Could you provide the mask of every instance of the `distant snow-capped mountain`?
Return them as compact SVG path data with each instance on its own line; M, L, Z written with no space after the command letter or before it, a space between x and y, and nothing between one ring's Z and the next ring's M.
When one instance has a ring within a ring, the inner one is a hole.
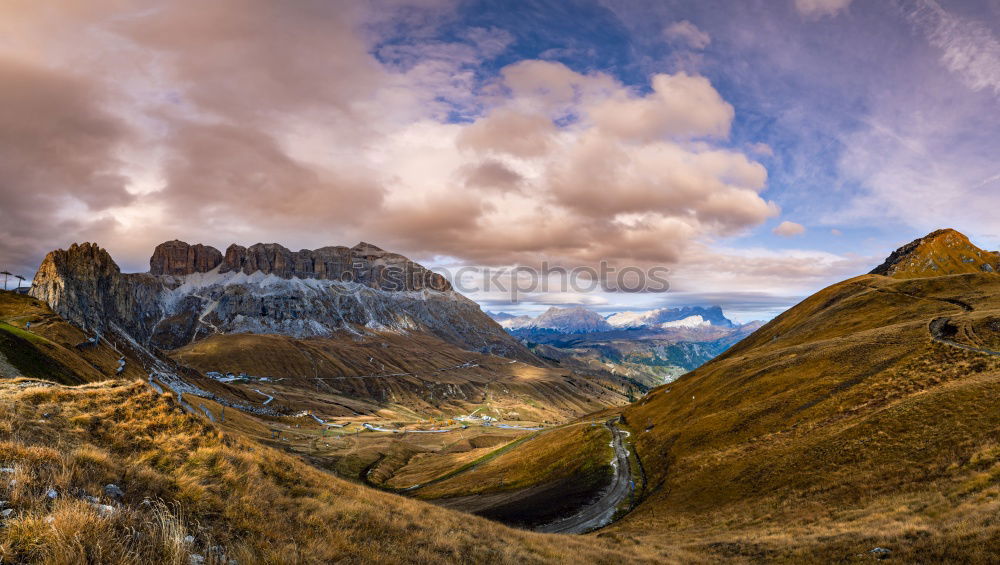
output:
M606 331L612 329L603 316L582 306L564 308L552 307L533 320L529 327L536 329L553 330L565 333L584 333Z
M553 308L536 317L503 313L489 314L513 336L520 339L535 355L584 374L622 375L643 386L655 386L668 382L708 361L760 327L761 323L737 324L728 319L719 306L704 307L696 306L620 312L606 317L585 307Z
M536 330L563 333L585 333L607 331L614 329L599 313L580 306L566 308L552 307L535 318L524 314L517 316L503 312L498 313L488 312L486 313L507 330Z
M706 320L701 315L691 316L678 320L670 321L659 324L659 327L664 328L692 328L707 327L712 325L710 321Z
M726 317L719 306L706 307L694 306L695 307L663 308L645 311L627 311L610 315L607 319L608 324L615 328L622 329L668 327L695 327L708 326L733 327L734 323Z

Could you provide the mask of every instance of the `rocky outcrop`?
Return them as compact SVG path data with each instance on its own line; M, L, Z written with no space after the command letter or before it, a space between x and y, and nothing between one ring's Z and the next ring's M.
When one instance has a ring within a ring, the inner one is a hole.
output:
M174 240L160 244L156 247L150 261L150 274L157 275L184 275L208 272L220 265L223 260L223 254L213 247L200 244L192 245L178 240Z
M163 286L157 278L146 274L123 274L107 252L95 243L72 244L69 249L50 252L44 259L35 276L30 293L34 297L46 302L61 317L88 331L97 332L114 327L121 328L139 339L148 339L149 321L159 318L162 313L157 298Z
M290 335L295 337L328 336L338 332L427 332L461 348L538 362L524 347L481 311L477 304L452 290L445 279L400 255L386 252L369 244L292 252L278 244L260 244L245 248L231 245L225 256L209 247L174 241L158 246L151 261L151 273L123 274L107 252L95 244L87 243L48 253L37 274L30 292L72 323L93 332L120 332L144 346L173 349L214 333L254 333Z
M941 229L915 240L897 249L880 265L869 273L897 278L917 278L967 273L996 272L1000 266L1000 258L996 253L985 251L972 244L966 236L952 229Z
M451 285L444 277L431 271L399 254L387 252L373 245L363 242L351 248L336 246L294 252L278 244L256 244L247 248L234 244L228 247L221 263L220 273L241 272L248 275L257 272L272 274L285 279L291 278L344 281L356 282L372 288L389 291L430 289L444 291L451 290Z

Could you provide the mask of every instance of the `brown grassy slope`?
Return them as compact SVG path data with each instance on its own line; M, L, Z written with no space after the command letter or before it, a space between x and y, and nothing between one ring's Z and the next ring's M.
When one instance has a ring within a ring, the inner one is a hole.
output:
M891 548L895 556L917 561L954 560L986 562L1000 550L1000 527L993 517L1000 506L1000 403L1000 359L930 342L927 325L936 316L964 315L968 307L977 312L1000 311L1000 277L986 273L911 280L865 275L827 288L782 315L714 361L653 393L625 411L651 484L653 494L611 531L600 534L657 546L678 544L703 548L720 557L745 558L851 560L877 545Z
M517 490L553 481L570 478L585 482L595 475L598 480L607 478L610 473L610 463L614 453L609 445L611 434L602 423L595 424L583 423L543 432L525 439L518 445L461 474L415 491L415 496L426 499Z
M548 522L571 513L594 498L611 479L613 451L609 444L611 435L602 422L576 424L531 436L483 457L471 467L445 479L411 492L412 496L433 501L447 507L471 512L507 523L532 526ZM404 474L410 466L420 468L421 462L417 461L401 469Z
M249 375L285 378L273 387L277 393L275 406L296 410L310 409L323 417L352 416L353 412L368 413L391 403L421 414L450 417L482 407L481 413L504 419L537 422L559 422L609 406L619 406L627 402L624 395L601 385L597 380L572 375L565 371L536 367L502 358L462 350L431 336L417 333L405 335L387 333L364 336L343 335L327 338L298 339L286 336L237 334L212 336L171 352L175 360L201 371L245 372ZM392 375L407 372L402 376L369 378L373 375ZM256 401L261 397L252 391L246 398Z
M189 553L208 555L218 563L235 557L240 563L347 562L412 563L450 562L516 563L571 562L619 563L637 559L635 552L622 552L597 540L533 534L345 482L315 469L290 456L239 437L217 431L139 383L114 382L68 387L37 381L0 381L0 466L14 468L12 487L5 478L0 490L14 512L0 531L0 558L5 562L187 563ZM113 482L125 491L120 505L102 493L102 487ZM84 496L99 497L98 503L116 507L104 516ZM59 493L54 500L45 496L49 488ZM668 553L649 557L671 559Z
M95 347L79 348L74 346L85 341L89 336L57 315L44 303L29 296L3 291L0 295L0 353L25 376L38 377L69 384L103 380L114 376L120 355L103 341ZM144 373L136 362L129 358L123 377L140 378ZM30 329L25 328L27 322L31 323Z

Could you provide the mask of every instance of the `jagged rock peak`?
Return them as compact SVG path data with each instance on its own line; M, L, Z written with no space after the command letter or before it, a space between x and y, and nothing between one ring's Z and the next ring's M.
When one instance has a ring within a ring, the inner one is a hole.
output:
M191 245L178 239L162 243L156 247L150 261L150 273L154 275L184 275L211 271L222 263L223 259L222 253L213 247L200 244Z
M103 276L116 275L120 273L119 267L113 260L108 252L95 243L85 242L83 243L74 243L67 249L59 249L49 252L44 259L34 278L33 285L47 280L68 270L89 278L99 278Z
M99 330L113 323L127 330L133 330L130 319L146 312L143 306L159 291L160 285L155 277L145 274L123 274L108 252L96 244L87 242L80 244L73 243L67 250L60 249L48 253L37 271L29 294L47 303L59 315L84 329Z
M351 248L351 251L357 255L381 255L386 253L384 250L372 244L363 241Z
M976 246L963 234L953 229L940 229L907 244L894 251L885 261L869 273L900 278L917 278L968 273L997 272L1000 267L1000 256L995 252L986 251Z

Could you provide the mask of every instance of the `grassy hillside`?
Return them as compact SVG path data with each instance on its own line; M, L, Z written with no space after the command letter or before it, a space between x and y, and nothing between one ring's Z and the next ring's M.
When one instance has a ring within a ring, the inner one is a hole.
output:
M653 393L624 411L649 478L651 496L607 534L655 546L701 547L719 557L762 558L795 561L819 559L850 561L879 545L905 560L990 562L1000 550L1000 526L994 518L1000 506L1000 358L935 342L929 331L929 321L939 317L985 317L1000 313L1000 277L988 273L901 280L871 274L828 287L782 315L714 361Z
M613 452L610 446L610 433L603 423L582 423L537 433L501 448L484 450L477 458L454 462L447 473L441 473L441 462L436 458L416 459L397 471L387 483L391 486L402 487L418 484L426 485L408 494L421 499L432 500L447 507L472 512L508 523L527 525L536 525L562 516L584 504L609 482Z
M342 481L283 453L217 429L183 411L166 396L157 395L143 383L113 382L67 387L37 380L0 380L0 471L15 482L0 487L13 513L5 519L0 540L0 557L5 562L188 563L191 553L207 557L211 564L236 559L239 563L352 562L413 563L468 561L486 563L594 562L607 563L680 558L679 554L635 554L594 539L548 536L510 529L488 521ZM108 483L123 490L120 498L106 493Z
M0 375L42 378L65 384L76 384L107 379L116 375L120 356L105 340L92 347L75 347L91 337L53 313L46 304L28 296L0 290L0 357L6 370L0 370ZM136 362L128 362L121 376L128 378L138 378L145 374Z
M292 411L311 410L324 418L341 416L352 417L388 410L400 418L410 416L448 418L475 410L504 420L557 423L609 406L621 406L627 402L626 396L602 379L578 377L564 370L537 367L494 356L465 351L429 335L384 333L365 336L343 335L326 338L296 339L288 336L239 334L215 335L171 352L173 358L204 373L210 371L239 373L270 378L266 389L275 396L274 406ZM240 396L247 401L260 402L261 396L253 391L259 384L211 389L220 394Z

